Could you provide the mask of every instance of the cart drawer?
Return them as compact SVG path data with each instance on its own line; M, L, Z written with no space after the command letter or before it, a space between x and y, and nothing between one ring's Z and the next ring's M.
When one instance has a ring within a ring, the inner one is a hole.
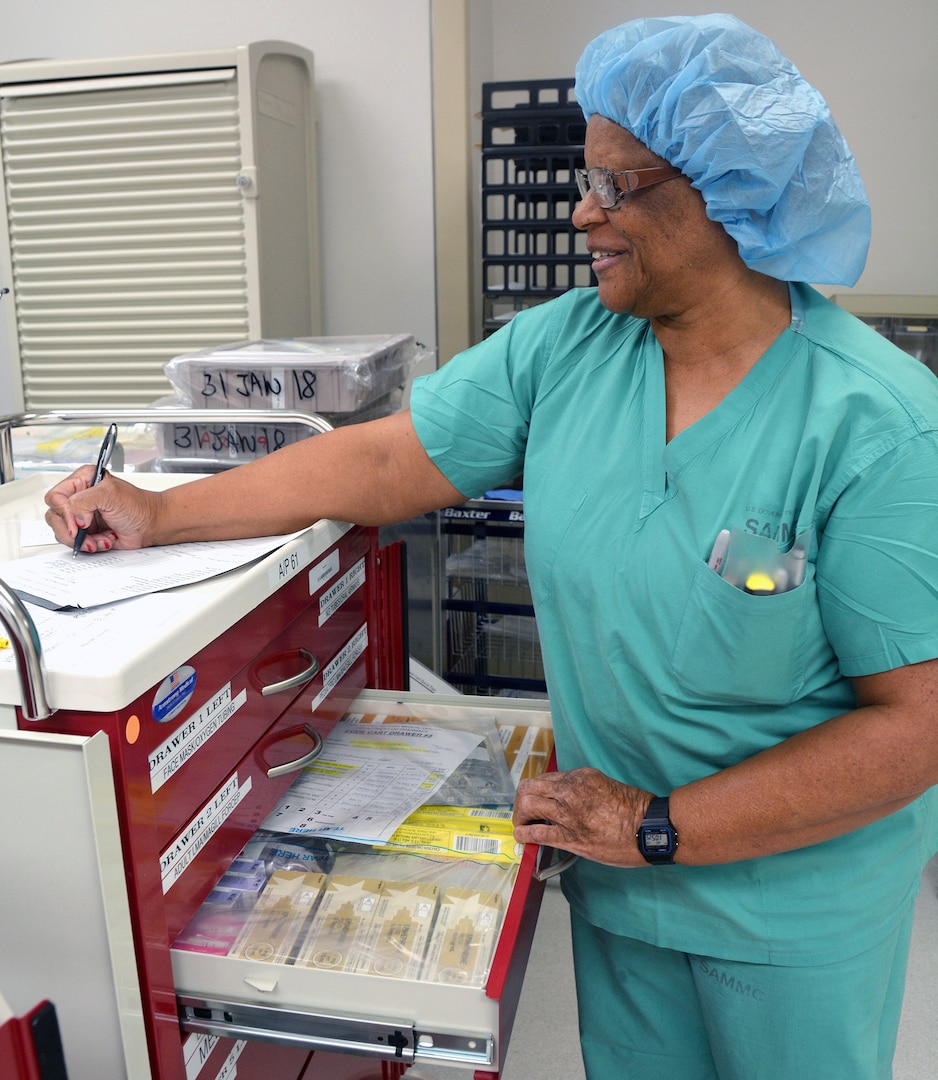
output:
M537 849L527 848L523 854L503 903L498 936L485 985L470 985L453 980L422 981L305 966L172 948L172 964L182 1026L186 1030L403 1062L426 1061L497 1071L503 1062L544 887L536 875ZM504 703L486 699L484 712L494 713L500 724L551 726L545 703L506 699ZM394 704L415 704L420 696L366 691L351 707L357 711L393 711ZM459 698L454 710L475 710ZM443 699L430 695L436 710Z
M300 761L316 746L308 732L307 720L310 696L322 691L321 673L298 701L281 716L265 736L211 789L203 788L202 802L187 816L176 820L172 833L165 836L158 856L169 941L174 940L233 858L263 822L296 773L288 771L271 777L270 772ZM335 723L365 684L367 667L364 657L358 657L319 709L318 726ZM203 792L212 791L207 800ZM203 843L200 836L209 836Z
M333 560L335 569L330 578L311 595L305 580L300 583L302 596L281 598L279 591L185 667L203 692L194 694L187 708L170 723L144 725L152 745L147 749L154 820L161 837L175 832L204 792L217 785L299 695L312 686L323 687L323 673L366 621L364 536L351 534L319 561ZM349 582L340 603L322 609L323 595L334 588L336 580ZM278 625L281 615L290 613L302 602L306 607L282 630ZM242 657L244 639L253 644L246 659ZM257 641L270 642L258 652Z
M269 1080L275 1076L279 1080L301 1080L309 1064L310 1054L305 1049L265 1046L257 1043L195 1035L191 1035L184 1038L183 1049L187 1080Z

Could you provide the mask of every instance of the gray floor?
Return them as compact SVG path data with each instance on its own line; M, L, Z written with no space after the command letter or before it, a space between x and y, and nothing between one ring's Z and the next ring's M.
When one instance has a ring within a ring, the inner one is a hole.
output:
M938 857L927 865L917 905L904 1007L894 1068L894 1080L932 1080L938 1072L938 951Z
M565 903L556 884L547 888L502 1080L585 1080L577 1048L575 1005L571 974L570 947ZM934 1080L938 1073L938 889L938 857L927 866L917 907L906 995L894 1068L894 1080ZM471 1071L421 1065L406 1072L407 1080L471 1080Z

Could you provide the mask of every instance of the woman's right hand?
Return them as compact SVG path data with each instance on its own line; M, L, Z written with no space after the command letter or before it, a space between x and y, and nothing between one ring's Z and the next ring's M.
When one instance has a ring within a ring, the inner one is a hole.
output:
M88 528L81 550L89 553L112 549L135 549L148 545L147 537L154 523L160 499L159 493L146 491L119 479L107 472L98 484L92 486L94 467L86 464L49 490L45 496L47 521L59 542L72 547L78 528Z

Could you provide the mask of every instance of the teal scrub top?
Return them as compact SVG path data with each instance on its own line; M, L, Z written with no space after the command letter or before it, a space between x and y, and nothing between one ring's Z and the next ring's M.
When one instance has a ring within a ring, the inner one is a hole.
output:
M523 471L526 556L562 770L586 765L659 794L738 762L855 705L849 678L938 657L938 381L930 371L806 285L790 285L793 321L718 407L667 442L663 355L647 321L605 311L594 289L579 289L517 315L505 328L414 385L411 407L418 438L445 475L466 497L476 497ZM563 876L566 894L584 917L605 929L683 951L765 963L825 963L853 955L882 939L915 896L924 862L935 848L932 792L901 811L846 836L800 850L720 865L618 869L581 859ZM706 562L721 529L785 553L799 537L808 544L803 584L776 595L750 595L712 571Z

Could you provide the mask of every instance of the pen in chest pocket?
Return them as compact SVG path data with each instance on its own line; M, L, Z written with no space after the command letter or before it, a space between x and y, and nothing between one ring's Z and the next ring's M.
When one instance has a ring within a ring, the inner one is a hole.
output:
M708 567L719 574L726 555L730 538L730 531L727 529L722 529L717 536L708 560Z

